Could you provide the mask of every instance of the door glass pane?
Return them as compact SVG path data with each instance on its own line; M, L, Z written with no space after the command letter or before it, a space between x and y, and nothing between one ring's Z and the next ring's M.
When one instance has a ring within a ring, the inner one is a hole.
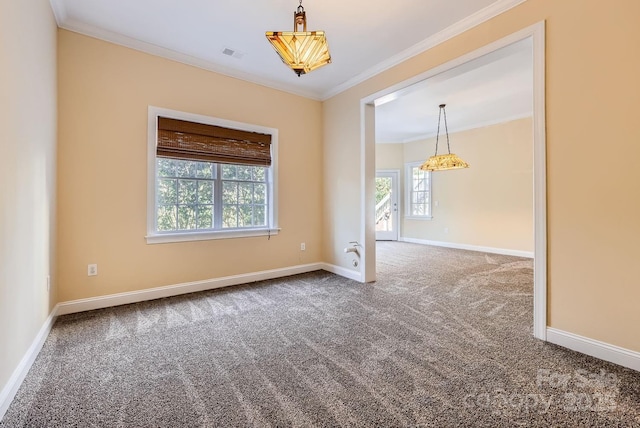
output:
M393 230L392 201L392 179L389 177L376 177L376 202L375 215L376 231L389 231Z

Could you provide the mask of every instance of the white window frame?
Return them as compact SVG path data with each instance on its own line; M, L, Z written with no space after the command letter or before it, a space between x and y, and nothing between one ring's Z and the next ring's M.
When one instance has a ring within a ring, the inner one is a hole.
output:
M147 231L146 240L148 244L208 240L277 235L280 230L278 226L278 188L277 184L278 174L278 129L239 122L152 106L148 106L147 175ZM211 125L271 135L271 153L272 162L271 167L267 169L268 203L268 226L257 228L222 230L185 230L166 232L158 232L156 214L157 210L156 189L157 162L156 161L158 116Z
M428 190L429 198L428 209L429 215L412 215L411 205L413 190L412 186L413 184L413 168L420 167L422 162L405 163L405 219L416 220L432 220L432 201L433 197L432 190L432 174L429 170L427 173L429 178L428 183Z

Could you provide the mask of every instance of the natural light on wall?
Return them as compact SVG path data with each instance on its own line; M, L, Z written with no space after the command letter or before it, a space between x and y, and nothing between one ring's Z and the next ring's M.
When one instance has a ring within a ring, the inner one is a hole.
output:
M331 58L328 47L324 31L307 31L306 14L302 5L302 0L300 0L300 4L294 14L294 31L290 32L266 32L266 36L284 63L288 66L299 76L310 72L331 62ZM302 31L298 31L300 26L302 26Z

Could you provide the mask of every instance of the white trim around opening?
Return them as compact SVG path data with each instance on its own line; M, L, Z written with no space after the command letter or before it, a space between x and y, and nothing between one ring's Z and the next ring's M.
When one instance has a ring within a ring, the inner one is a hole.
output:
M277 235L280 230L278 226L278 129L202 115L153 106L148 106L147 153L147 232L145 239L148 244L157 244L177 242L252 237ZM267 182L268 186L268 225L264 227L232 229L227 230L213 229L182 231L182 230L169 233L161 233L156 230L156 163L157 133L157 124L159 116L216 126L266 134L271 135L272 157L272 165L268 170Z
M534 93L533 122L534 180L534 322L533 336L546 341L547 329L547 235L546 202L546 152L545 97L545 22L542 21L460 57L361 99L360 103L361 117L361 186L362 192L360 216L361 224L360 243L365 249L363 254L360 273L363 282L375 282L375 232L372 206L374 202L375 142L375 118L374 105L376 100L407 88L412 85L514 43L529 38L533 41L533 87Z

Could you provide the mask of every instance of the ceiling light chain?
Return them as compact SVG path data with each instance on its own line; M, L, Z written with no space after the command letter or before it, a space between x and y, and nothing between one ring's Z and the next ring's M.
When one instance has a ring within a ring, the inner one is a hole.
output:
M436 147L434 156L432 156L420 166L420 170L431 171L437 171L455 169L468 168L469 164L464 161L450 151L450 144L446 114L446 109L445 111L446 104L439 104L439 114L436 139ZM438 155L438 147L441 119L444 115L444 123L447 142L448 154Z
M301 24L303 27L302 31L305 32L307 31L306 18L306 13L303 6L302 5L302 0L300 0L299 6L297 8L296 12L294 12L294 32L298 31L298 28Z
M302 4L302 0L300 0L297 9L294 13L294 32L266 32L265 35L280 57L282 61L294 71L299 76L310 72L331 62L331 58L328 47L324 31L307 31L306 13ZM302 31L298 31L300 26L302 26Z
M450 145L448 129L446 114L446 110L445 109L446 104L442 104L438 107L440 107L440 111L443 113L444 119L445 128L447 143L448 149L448 153L451 153L450 149Z

